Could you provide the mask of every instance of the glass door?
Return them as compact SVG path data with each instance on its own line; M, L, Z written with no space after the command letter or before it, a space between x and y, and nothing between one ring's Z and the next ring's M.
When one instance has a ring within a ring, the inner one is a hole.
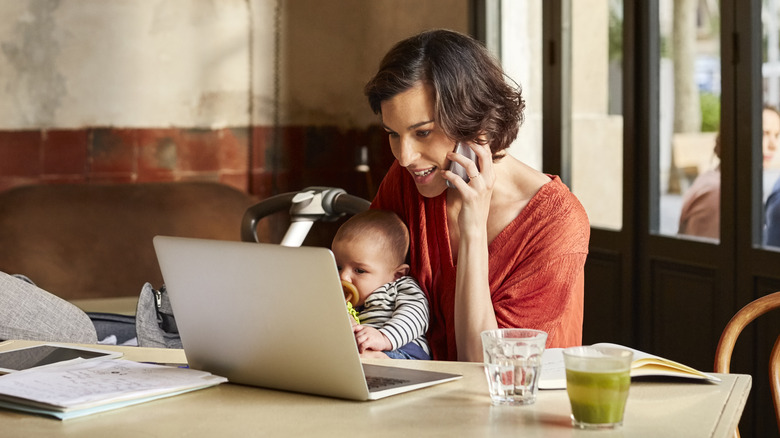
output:
M664 235L703 240L717 244L720 237L720 202L721 186L719 130L720 126L721 86L720 19L718 2L693 0L664 0L659 2L660 92L660 112L658 168L659 212L658 228L651 231Z
M571 1L571 49L570 106L568 110L571 127L571 188L586 209L592 227L613 230L622 229L623 187L623 150L624 130L622 90L623 82L623 0Z

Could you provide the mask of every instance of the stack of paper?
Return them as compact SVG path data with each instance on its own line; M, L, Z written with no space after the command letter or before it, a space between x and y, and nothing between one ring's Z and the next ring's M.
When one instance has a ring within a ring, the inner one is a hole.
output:
M106 411L216 385L228 380L210 373L190 369L134 362L125 360L80 360L63 365L26 370L0 376L0 407L52 416L63 420Z

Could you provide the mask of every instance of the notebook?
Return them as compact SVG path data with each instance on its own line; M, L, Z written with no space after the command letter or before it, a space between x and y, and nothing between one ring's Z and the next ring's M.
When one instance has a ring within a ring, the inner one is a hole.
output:
M457 379L460 375L361 363L348 316L335 260L329 249L318 247L292 247L270 244L156 236L154 245L189 366L225 377L232 383L354 400L372 400ZM369 382L379 386L369 389Z

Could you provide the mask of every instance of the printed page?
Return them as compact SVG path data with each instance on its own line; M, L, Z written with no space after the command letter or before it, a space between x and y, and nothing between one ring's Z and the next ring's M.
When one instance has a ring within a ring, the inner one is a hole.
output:
M566 389L566 380L565 367L563 357L562 348L552 348L544 350L542 358L542 369L540 374L539 389Z
M109 360L80 361L61 366L22 371L6 375L0 378L0 397L13 402L64 411L75 409L83 409L110 403L136 399L218 384L228 380L223 377L215 376L207 372L189 369L147 364L124 360Z

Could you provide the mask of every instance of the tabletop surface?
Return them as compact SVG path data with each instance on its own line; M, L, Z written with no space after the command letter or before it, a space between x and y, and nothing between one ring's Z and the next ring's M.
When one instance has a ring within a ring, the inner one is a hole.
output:
M91 312L110 313L124 315L135 315L138 302L138 295L131 297L122 297L70 300L70 302L85 312Z
M367 435L372 437L455 436L594 437L629 436L730 437L739 420L750 390L751 376L738 374L717 374L723 379L719 385L678 380L632 381L623 427L614 431L582 431L572 429L566 390L540 390L536 404L526 406L491 406L482 364L432 361L365 360L369 362L463 374L462 379L376 401L357 402L228 384L63 422L45 417L0 410L0 422L3 436L103 436L120 437L303 436L344 437ZM123 351L127 360L181 363L187 360L182 350L90 345L94 347ZM0 344L0 351L35 344L30 341L8 341Z

